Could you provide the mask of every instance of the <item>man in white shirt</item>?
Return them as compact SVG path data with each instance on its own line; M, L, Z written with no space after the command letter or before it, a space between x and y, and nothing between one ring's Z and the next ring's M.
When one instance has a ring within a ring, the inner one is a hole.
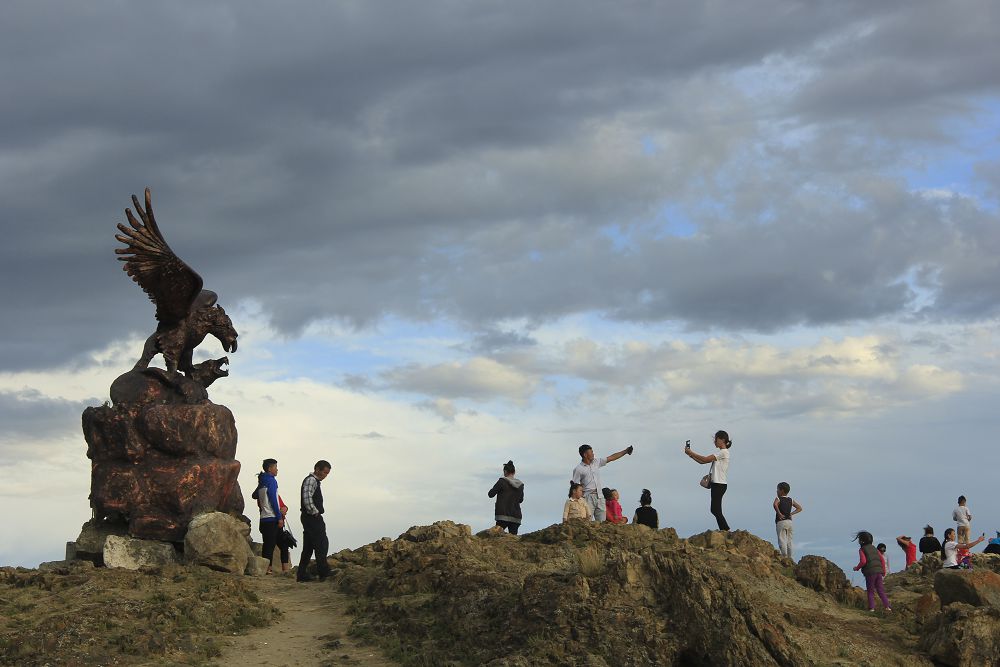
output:
M599 469L609 463L617 460L626 454L631 455L634 447L630 446L607 457L596 458L591 446L583 443L578 450L582 460L574 469L572 475L572 481L582 485L584 490L584 498L591 510L595 521L602 521L606 520L605 502L601 494L602 484Z
M957 542L968 542L970 537L972 515L966 505L966 497L963 495L958 498L958 505L953 512L953 520L955 520L957 525Z

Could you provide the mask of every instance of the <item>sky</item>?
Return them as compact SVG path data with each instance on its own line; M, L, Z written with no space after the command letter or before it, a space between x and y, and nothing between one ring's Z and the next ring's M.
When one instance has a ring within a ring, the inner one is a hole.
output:
M662 522L685 536L715 527L699 479L707 471L682 454L684 440L708 454L713 432L725 428L734 441L725 510L730 524L775 542L771 504L779 480L806 509L795 524L795 552L822 554L848 569L854 562L853 533L864 528L889 545L892 570L903 560L892 540L931 523L942 535L959 494L968 495L975 533L1000 530L997 501L1000 287L1000 5L989 0L818 3L769 0L643 3L515 2L11 2L0 8L0 304L0 501L8 507L11 539L0 541L0 563L30 566L59 558L89 516L89 466L79 418L84 408L108 400L111 381L131 367L155 324L153 307L116 262L114 234L132 195L150 186L158 222L170 246L217 292L241 336L228 376L210 387L211 399L232 409L239 432L240 481L248 496L263 457L279 460L279 489L288 502L317 458L334 463L325 487L332 549L351 548L444 518L485 529L494 523L487 492L510 458L525 484L524 533L558 521L581 442L603 456L634 444L635 453L602 469L630 517L643 487L650 489ZM221 356L221 345L210 337L196 352L197 359Z

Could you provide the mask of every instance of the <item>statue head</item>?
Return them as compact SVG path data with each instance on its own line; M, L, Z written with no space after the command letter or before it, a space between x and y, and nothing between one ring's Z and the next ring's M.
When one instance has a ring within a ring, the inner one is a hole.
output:
M221 305L202 308L195 312L200 329L206 334L210 334L217 338L226 352L231 353L236 352L238 334L234 328L231 320Z

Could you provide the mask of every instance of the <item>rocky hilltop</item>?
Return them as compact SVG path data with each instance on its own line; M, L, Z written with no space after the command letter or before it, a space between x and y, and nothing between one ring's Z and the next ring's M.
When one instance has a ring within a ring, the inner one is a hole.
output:
M331 555L332 581L297 585L293 579L243 577L240 570L176 562L130 570L123 567L95 567L91 561L54 562L33 570L0 567L0 665L173 665L248 664L226 653L228 636L272 629L279 622L280 645L291 652L293 634L307 649L281 655L279 664L387 664L374 658L346 659L340 639L376 644L402 665L522 667L543 665L635 666L902 665L1000 665L1000 557L977 555L975 571L942 571L936 557L886 579L893 613L868 613L864 592L852 586L838 566L818 556L805 556L796 564L780 556L771 544L745 532L708 532L680 540L674 530L604 524L555 525L519 538L487 532L474 536L468 526L447 522L411 528L400 536ZM310 635L292 618L282 620L280 609L300 609L307 593L310 618L325 618ZM350 604L353 613L348 637L343 611ZM249 639L248 647L269 641Z
M818 556L805 556L798 565L780 556L771 544L745 532L709 532L679 540L674 530L604 524L557 525L519 537L486 532L473 536L468 526L441 521L355 550L345 550L331 557L335 583L343 591L360 597L352 634L370 639L406 664L515 666L548 665L992 665L1000 654L1000 581L998 557L980 559L988 565L971 572L939 572L939 563L918 564L886 581L895 611L868 613L863 590L852 587L839 567Z

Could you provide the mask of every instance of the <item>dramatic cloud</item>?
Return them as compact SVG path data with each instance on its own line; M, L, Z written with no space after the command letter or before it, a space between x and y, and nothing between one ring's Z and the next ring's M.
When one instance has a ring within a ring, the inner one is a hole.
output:
M919 527L952 501L958 484L985 495L989 465L969 466L961 445L996 429L1000 295L1000 41L994 37L1000 6L986 0L809 3L775 0L646 3L510 2L182 2L126 8L112 1L38 3L6 2L0 29L0 267L0 462L6 480L0 496L32 504L12 529L52 555L86 517L87 465L78 420L84 406L102 403L114 378L133 364L154 323L152 305L119 268L113 235L131 195L150 185L159 223L173 249L217 292L242 335L229 378L212 386L212 397L237 415L245 477L268 455L281 459L285 490L318 458L330 455L343 512L336 539L352 545L425 521L490 517L482 485L512 456L530 483L525 511L533 528L554 520L579 441L591 441L603 451L635 441L642 464L616 463L609 473L623 489L652 488L662 513L683 532L704 529L707 517L690 511L698 475L674 445L725 425L737 436L733 480L734 524L766 530L773 477L786 474L816 520L799 534L833 554L861 516L891 535L897 520ZM904 509L873 518L862 500L844 499L843 488L864 489L858 498ZM43 555L16 546L0 562Z
M112 233L130 194L149 184L169 242L229 304L252 296L280 330L296 335L312 321L331 319L367 325L392 317L424 322L445 316L479 333L513 317L542 322L591 311L619 320L672 321L694 329L760 331L906 315L970 319L996 315L997 206L970 200L930 202L910 192L898 176L923 146L944 143L952 129L1000 93L994 67L1000 49L985 28L997 10L989 2L842 4L826 7L764 0L753 3L678 3L646 8L608 3L580 12L577 4L305 3L298 12L263 6L181 3L127 13L114 3L71 4L42 14L29 2L9 6L0 33L2 69L11 103L0 108L0 217L5 240L0 258L12 279L0 284L0 299L19 316L3 318L0 364L15 368L46 368L98 348L122 333L147 330L150 308L112 261Z

